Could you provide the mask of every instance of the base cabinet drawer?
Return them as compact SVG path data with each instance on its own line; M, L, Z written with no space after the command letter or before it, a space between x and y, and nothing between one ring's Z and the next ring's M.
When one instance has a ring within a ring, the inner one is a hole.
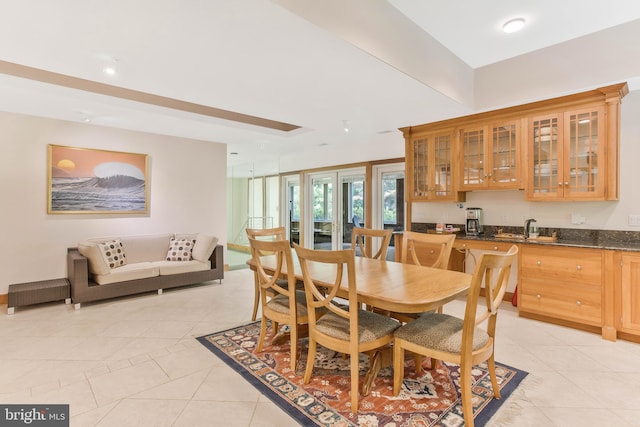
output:
M567 282L600 286L602 282L602 250L566 248L552 248L524 247L522 251L521 264L522 277L546 278L561 283Z
M521 311L597 326L602 326L602 292L599 286L555 282L551 282L533 279L522 279L519 300L519 307Z

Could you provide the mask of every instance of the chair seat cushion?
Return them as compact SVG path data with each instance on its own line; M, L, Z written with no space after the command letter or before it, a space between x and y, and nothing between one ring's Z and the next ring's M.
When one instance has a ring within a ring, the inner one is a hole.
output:
M267 306L272 310L279 313L286 314L290 314L289 299L286 295L279 294L267 302ZM297 316L307 316L307 310L305 294L303 291L296 291L296 296Z
M426 348L452 353L460 353L462 342L463 320L459 318L445 314L431 313L424 313L419 318L404 325L394 332L394 338L399 338ZM476 350L487 344L489 337L486 331L476 327L474 331L473 344L473 350Z
M389 317L380 315L369 311L358 310L358 326L359 342L362 343L370 342L389 334L396 330L400 325L398 321ZM328 312L317 321L316 326L317 330L326 335L345 341L349 340L349 320L334 313Z

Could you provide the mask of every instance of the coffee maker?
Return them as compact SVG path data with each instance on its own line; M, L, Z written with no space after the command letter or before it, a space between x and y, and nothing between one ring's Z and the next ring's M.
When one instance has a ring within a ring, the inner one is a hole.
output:
M477 236L483 233L482 216L482 209L475 207L470 207L466 209L466 236Z

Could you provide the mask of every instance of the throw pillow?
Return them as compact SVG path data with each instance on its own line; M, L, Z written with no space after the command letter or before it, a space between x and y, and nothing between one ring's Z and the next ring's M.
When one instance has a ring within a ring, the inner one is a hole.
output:
M181 239L171 238L170 244L166 260L169 261L190 261L192 258L192 252L195 241L191 239Z
M98 245L105 261L111 270L112 269L128 264L127 262L123 247L121 241L118 239L114 239L114 240L98 244Z

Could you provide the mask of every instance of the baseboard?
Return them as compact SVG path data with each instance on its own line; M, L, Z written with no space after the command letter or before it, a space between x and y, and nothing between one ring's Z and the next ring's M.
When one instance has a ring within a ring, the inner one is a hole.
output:
M576 322L551 317L534 313L530 313L525 311L519 310L519 316L526 318L553 324L594 333L602 336L602 328L596 326L583 324Z
M7 304L8 300L8 294L0 294L0 304Z
M640 336L637 335L619 331L617 333L617 338L620 339L637 343L640 343Z

